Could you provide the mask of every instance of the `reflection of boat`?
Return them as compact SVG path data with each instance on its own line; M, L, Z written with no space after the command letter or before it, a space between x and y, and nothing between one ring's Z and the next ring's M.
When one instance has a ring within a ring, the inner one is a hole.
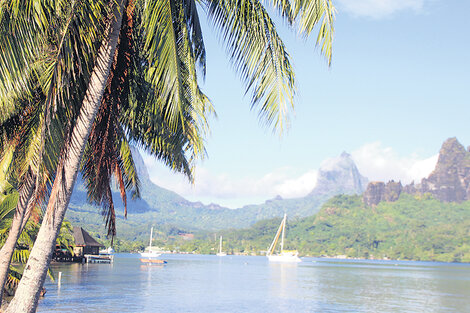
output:
M153 264L166 264L167 262L167 261L159 259L143 258L141 258L140 261L144 263Z
M151 230L149 246L143 251L145 252L141 252L140 255L145 258L156 258L160 256L161 255L161 251L159 249L155 248L152 247L152 243L153 237L152 239L153 233L153 228L152 226ZM142 262L142 259L141 260Z
M224 256L228 255L226 253L222 251L222 236L220 236L220 240L219 249L218 253L215 255L220 256Z
M285 214L283 219L275 236L273 241L267 252L267 256L269 261L278 262L301 262L301 260L298 256L297 250L283 250L284 244L285 231L286 223L287 218ZM273 254L275 248L279 238L281 236L280 253L276 254Z

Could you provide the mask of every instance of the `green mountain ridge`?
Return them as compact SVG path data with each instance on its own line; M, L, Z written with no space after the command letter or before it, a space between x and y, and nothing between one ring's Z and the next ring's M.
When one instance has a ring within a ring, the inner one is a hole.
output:
M359 258L460 262L470 262L470 201L459 203L446 203L432 198L429 194L423 197L402 194L399 200L392 202L382 202L375 207L365 206L360 196L339 195L326 202L315 216L289 220L285 248L290 249L298 249L302 255ZM225 241L224 245L228 251L238 253L258 253L267 249L281 220L278 218L259 222L251 227L240 230L229 230L222 232Z

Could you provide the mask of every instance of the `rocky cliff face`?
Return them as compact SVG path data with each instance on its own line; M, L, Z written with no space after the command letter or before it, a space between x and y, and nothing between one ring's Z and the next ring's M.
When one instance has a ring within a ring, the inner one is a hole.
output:
M307 197L323 195L352 194L361 194L366 188L368 181L369 180L360 174L353 160L349 154L344 151L339 157L330 159L324 162L318 171L317 182L316 186Z
M398 183L392 181L386 184L379 182L370 183L366 191L363 195L363 200L366 205L372 206L376 205L381 201L396 201L401 192L412 194L421 194L428 193L432 194L435 198L445 202L458 202L470 200L470 152L461 145L455 137L449 139L444 142L440 150L438 161L434 170L427 178L422 179L421 183L416 185L412 183L403 187Z
M366 205L370 206L374 206L383 201L392 202L397 201L403 189L401 182L395 182L392 180L386 184L382 182L372 182L368 185L366 190L363 195L363 200Z
M382 201L382 197L385 189L385 184L384 182L380 182L374 181L376 182L370 182L368 185L366 190L363 195L363 201L366 205L370 206L374 206L381 202Z
M470 199L470 152L465 149L463 145L460 144L456 138L450 138L443 143L439 155L438 162L435 169L428 178L423 179L420 185L416 188L419 193L430 193L436 198L442 201L449 202L460 202Z

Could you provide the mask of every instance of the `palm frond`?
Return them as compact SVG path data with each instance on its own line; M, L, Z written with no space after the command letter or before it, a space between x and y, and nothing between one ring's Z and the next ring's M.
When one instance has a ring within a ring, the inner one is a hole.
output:
M304 0L295 0L296 7L299 8L299 31L305 36L309 36L316 26L319 25L318 34L316 40L316 45L321 47L321 51L327 60L329 65L331 65L332 57L332 47L334 35L334 23L336 10L331 0L312 0L308 1Z
M331 0L269 0L270 4L277 9L281 16L285 18L292 27L297 26L299 31L303 36L308 37L314 29L318 26L318 32L316 40L316 45L321 47L321 51L327 60L329 65L331 65L332 57L332 46L334 34L334 23L336 10Z
M2 190L2 194L0 197L0 221L3 221L8 218L12 216L16 208L16 207L18 200L18 192L11 185L6 187L6 188Z
M198 62L205 74L205 50L196 6L193 0L188 0L181 2L173 0L151 0L146 2L143 12L142 28L144 44L142 48L145 52L146 63L148 67L146 80L153 86L158 89L156 92L165 108L164 115L173 130L177 128L177 123L182 123L185 107L185 100L187 91L185 78L187 69L182 61L180 53L183 46L189 45L193 62Z
M196 7L192 1L179 2L172 0L147 2L146 6L141 8L143 17L141 29L136 38L140 53L134 62L134 72L132 91L131 108L124 113L126 127L132 142L154 155L172 169L184 173L192 182L192 171L195 160L205 157L204 139L208 131L207 117L215 112L212 105L200 89L197 82L197 64L205 64L205 55L202 34L200 34L199 20Z
M35 60L41 52L44 41L44 36L46 28L45 22L49 20L45 15L44 6L45 1L40 1L31 0L27 1L3 1L0 5L0 111L2 118L8 118L12 110L14 110L16 105L12 98L29 92L31 88L31 76Z
M13 254L12 259L13 262L25 264L26 263L28 259L30 254L30 250L28 249L17 249L19 248L15 249Z
M101 206L103 215L108 229L108 236L114 237L116 231L115 222L115 210L110 186L114 175L118 183L125 208L125 213L127 217L127 199L126 190L133 190L133 196L139 195L139 183L129 147L120 123L120 113L123 102L127 101L129 93L129 70L133 48L132 34L133 30L133 14L134 10L133 3L129 2L123 15L122 25L117 49L110 76L108 78L107 85L97 116L91 131L81 168L86 184L89 200Z
M10 265L10 271L8 276L7 281L4 287L9 295L12 296L19 283L20 279L21 281L22 274L18 268L14 266Z
M235 69L240 75L247 87L246 91L252 91L252 107L259 106L258 112L260 119L268 125L272 125L275 130L283 131L289 124L288 114L293 105L293 99L295 91L294 74L290 61L290 57L282 41L277 32L274 24L266 10L258 0L213 0L205 2L208 7L209 17L221 34Z

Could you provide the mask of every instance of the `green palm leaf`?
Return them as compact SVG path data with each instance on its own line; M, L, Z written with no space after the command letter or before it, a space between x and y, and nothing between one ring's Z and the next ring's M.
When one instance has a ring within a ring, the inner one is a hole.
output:
M252 107L259 106L258 113L261 119L276 129L281 131L288 127L288 113L292 107L295 90L294 74L290 61L290 57L281 39L277 33L275 26L262 4L256 0L212 0L206 2L209 9L209 16L216 27L220 32L236 71L240 73L242 80L246 83L247 91L251 90L253 94L252 99Z

